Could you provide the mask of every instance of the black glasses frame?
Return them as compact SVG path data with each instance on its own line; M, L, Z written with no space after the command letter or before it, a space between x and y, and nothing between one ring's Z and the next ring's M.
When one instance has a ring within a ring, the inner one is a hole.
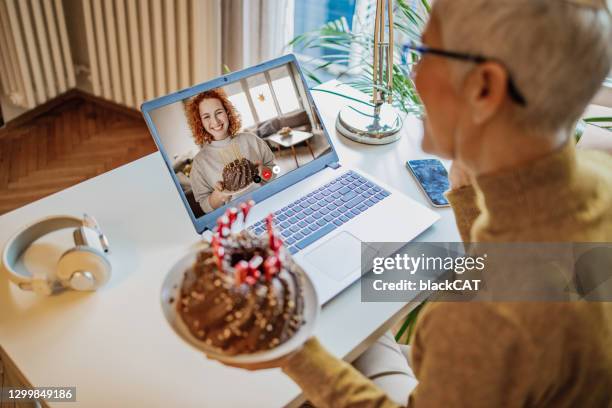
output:
M508 69L504 63L496 59L485 57L483 56L456 52L433 48L415 44L405 44L403 47L404 54L408 50L416 52L422 55L425 54L429 54L480 64L489 61L500 63L508 72L508 92L510 97L518 104L522 106L527 106L527 101L518 89Z

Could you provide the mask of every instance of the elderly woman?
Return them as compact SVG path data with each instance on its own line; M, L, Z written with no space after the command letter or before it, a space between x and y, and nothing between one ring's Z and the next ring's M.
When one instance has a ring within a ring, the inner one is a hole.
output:
M454 160L449 196L463 240L482 242L610 242L612 238L612 157L598 152L576 151L572 142L573 126L609 72L612 55L612 19L603 1L521 0L436 0L424 36L415 81L427 113L423 146L426 151ZM373 380L326 352L316 339L309 340L301 350L277 363L294 380L317 407L371 406L384 407L403 405L418 407L612 406L612 303L434 303L425 308L416 328L410 359L416 380L411 380L407 362L394 340L386 335L355 364Z

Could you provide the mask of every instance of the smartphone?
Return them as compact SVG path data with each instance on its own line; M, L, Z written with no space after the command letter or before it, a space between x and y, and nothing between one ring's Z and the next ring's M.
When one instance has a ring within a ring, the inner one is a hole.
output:
M445 168L439 160L433 159L426 159L424 160L411 160L406 162L406 166L412 174L427 197L432 206L437 207L447 207L451 205L443 195L449 188L448 174Z

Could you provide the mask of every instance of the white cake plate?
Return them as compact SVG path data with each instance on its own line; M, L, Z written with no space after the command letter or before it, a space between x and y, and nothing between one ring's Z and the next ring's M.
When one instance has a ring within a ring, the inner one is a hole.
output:
M320 307L317 294L310 278L304 272L304 309L303 313L304 323L297 331L292 338L272 349L251 354L225 355L222 351L207 344L193 336L176 311L176 305L179 300L180 289L185 271L194 264L198 250L192 250L184 256L173 266L164 280L161 291L161 305L164 316L176 334L189 344L213 359L232 364L254 364L272 361L287 355L301 347L312 335L320 311Z
M236 191L223 190L222 193L227 194L232 196L239 195L246 191L247 190L252 186L253 182L250 183L250 184L243 188Z

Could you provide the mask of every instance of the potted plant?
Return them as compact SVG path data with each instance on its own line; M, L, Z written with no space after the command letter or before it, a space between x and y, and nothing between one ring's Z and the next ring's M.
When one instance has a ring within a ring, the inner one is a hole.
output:
M351 64L346 71L338 75L338 79L351 86L368 94L372 95L373 49L374 38L373 29L368 29L356 31L350 29L345 19L341 18L327 23L318 29L297 36L288 45L304 49L320 49L330 53L318 57L319 63L313 68L305 70L305 74L316 83L321 83L319 72L335 64ZM419 41L421 33L425 26L430 9L429 0L420 0L420 7L414 7L405 0L396 0L394 16L394 29L397 37L402 39L394 44L396 57L393 69L393 94L394 104L397 108L406 113L420 114L422 106L409 72L412 55L403 55L402 44L408 41ZM360 50L354 53L355 48Z

